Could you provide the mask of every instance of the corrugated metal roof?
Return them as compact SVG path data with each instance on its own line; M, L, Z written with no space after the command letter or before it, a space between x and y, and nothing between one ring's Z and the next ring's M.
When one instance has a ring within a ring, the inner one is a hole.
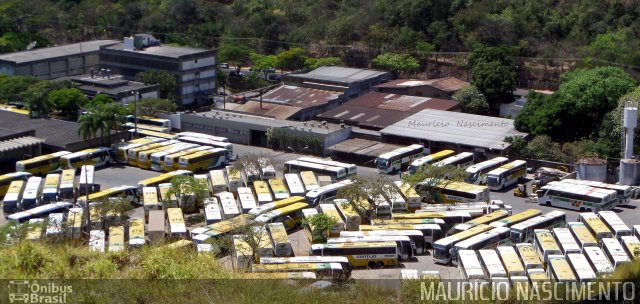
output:
M237 112L241 112L249 114L257 114L271 116L277 119L286 119L294 115L302 109L301 107L290 106L286 105L274 104L263 102L262 105L262 109L260 106L260 102L252 101L248 101L248 102L235 108L234 111Z
M31 119L26 115L0 110L0 128L19 131L35 130L35 134L37 137L45 140L45 144L59 149L64 150L68 144L84 141L84 140L78 133L78 125L77 123L53 119Z
M513 120L509 119L430 109L425 109L381 130L381 134L455 144L465 145L475 147L494 149L501 150L508 147L508 143L504 142L505 137L514 135L525 136L526 134L515 130L513 124Z
M460 89L465 86L469 85L469 83L458 78L454 77L444 77L446 78L430 79L425 80L415 79L399 79L383 83L376 86L378 88L405 88L412 87L429 86L448 92L454 92Z
M272 90L263 95L263 102L266 102L294 106L302 108L306 108L324 105L339 98L342 93L341 92L317 89L294 86L287 85L283 85ZM254 97L253 100L257 100Z
M383 143L378 142L369 140L355 138L353 139L348 139L330 147L329 146L329 150L337 152L347 153L373 157L377 157L384 153L389 152L401 147L401 146Z
M307 73L299 74L288 74L287 77L293 78L312 79L348 83L358 82L387 75L390 76L390 72L381 71L364 69L350 68L344 67L333 66L329 67L321 67L313 70Z
M3 141L0 141L0 152L5 152L21 148L34 146L45 142L46 140L30 136L24 136L26 137L21 137Z

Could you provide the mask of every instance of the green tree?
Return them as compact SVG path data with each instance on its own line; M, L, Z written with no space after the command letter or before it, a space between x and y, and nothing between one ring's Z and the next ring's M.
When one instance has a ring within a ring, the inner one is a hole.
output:
M239 72L242 66L245 66L248 62L250 58L252 51L248 46L240 44L223 43L218 47L217 52L218 62L227 62L231 64L236 66L236 71Z
M388 53L384 53L379 55L373 59L373 65L379 68L391 71L394 75L395 78L399 77L401 72L408 72L419 69L419 65L417 60L411 56L407 54Z
M305 64L308 68L313 69L315 69L324 66L340 66L344 65L343 61L340 58L336 57L327 57L317 58L309 57L306 62Z
M111 143L111 130L115 130L119 129L125 123L125 119L127 114L127 109L119 103L111 102L113 103L104 103L96 105L94 108L90 109L91 113L86 115L96 115L98 121L99 129L101 133L102 142L104 143L106 137L106 142L109 146Z
M417 170L414 174L407 174L402 177L404 183L408 184L412 187L416 187L416 191L423 197L423 201L430 203L432 202L441 203L438 189L448 184L453 181L463 181L467 174L464 169L453 166L442 166L424 165Z
M100 124L98 116L96 115L85 114L80 116L78 120L79 125L78 130L78 134L82 136L84 140L95 138L97 133L100 128Z
M474 114L487 114L489 110L489 105L485 97L475 86L469 85L458 90L453 96L453 100L454 100L460 103L463 112Z
M137 101L137 112L139 116L148 116L157 117L158 114L165 113L171 113L175 111L176 107L175 103L170 100L166 99L150 98L144 98ZM128 113L135 114L135 109L136 103L129 103L128 108Z
M381 195L388 197L391 197L394 191L392 187L391 188L392 180L386 175L381 175L374 177L367 177L355 176L350 179L354 182L352 184L338 190L337 197L348 200L351 204L363 218L367 222L374 218L376 211L376 206L368 202L368 198L376 198Z
M216 79L218 87L222 87L224 93L225 91L226 93L226 87L228 87L229 83L229 75L223 71L219 68L217 68L216 75Z
M505 47L478 47L470 54L469 61L469 65L471 69L471 84L486 96L491 110L496 110L499 103L511 102L513 99L513 91L517 85L516 74L516 67L515 63L511 57L512 50Z
M182 175L171 178L171 185L167 193L167 197L176 196L180 206L192 206L194 207L203 202L208 194L208 186L202 180L194 178L193 176ZM194 211L183 207L184 212ZM195 201L191 201L192 198Z
M113 103L113 99L107 95L105 94L98 94L92 98L89 102L88 106L92 107L97 106L103 104Z
M305 219L302 224L304 226L308 228L312 227L311 231L313 240L312 243L326 243L327 239L329 235L329 230L338 222L335 218L326 214L317 214Z
M589 46L589 50L594 57L611 62L624 63L635 65L640 64L640 57L637 53L638 46L640 46L639 42L634 35L633 31L627 27L613 32L609 32L596 36Z
M28 90L30 86L41 81L38 78L29 76L9 76L0 78L0 102L4 103L13 102L23 102L24 93Z
M283 70L291 71L300 70L305 68L305 64L308 57L305 50L301 48L295 47L281 52L276 55L276 67Z
M53 105L57 109L61 111L63 115L72 119L76 117L79 109L87 103L87 99L83 93L79 90L74 88L67 89L60 89L51 91L48 95L48 99L49 103Z
M149 71L141 72L136 75L137 80L146 84L159 84L159 97L162 99L167 99L174 100L176 96L177 87L177 83L176 76L165 70L151 70Z
M276 55L264 55L256 53L251 53L250 56L251 60L253 63L252 67L253 71L259 71L263 73L266 80L269 70L276 67Z
M52 105L48 99L48 93L52 90L52 86L50 82L46 81L40 81L42 82L37 82L29 86L27 90L23 92L22 97L26 105L29 110L29 117L47 117L51 111Z

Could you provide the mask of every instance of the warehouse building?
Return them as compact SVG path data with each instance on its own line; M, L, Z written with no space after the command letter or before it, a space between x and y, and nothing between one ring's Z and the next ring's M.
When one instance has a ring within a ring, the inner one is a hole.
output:
M328 66L315 69L307 73L295 74L288 74L283 77L283 83L295 86L341 92L348 98L355 98L371 90L374 86L390 80L394 77L391 72L343 67L333 66Z

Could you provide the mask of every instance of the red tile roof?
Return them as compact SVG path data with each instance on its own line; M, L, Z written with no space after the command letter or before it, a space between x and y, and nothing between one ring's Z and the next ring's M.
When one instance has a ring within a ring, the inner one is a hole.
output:
M294 115L303 108L285 105L274 104L263 102L262 104L262 108L260 108L260 102L254 101L248 101L248 102L235 108L234 111L237 112L241 112L249 114L257 114L271 116L277 119L286 119Z

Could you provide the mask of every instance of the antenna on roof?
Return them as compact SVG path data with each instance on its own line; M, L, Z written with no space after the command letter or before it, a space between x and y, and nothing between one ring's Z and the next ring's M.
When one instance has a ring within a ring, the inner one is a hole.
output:
M33 41L27 45L26 50L30 50L34 48L37 44L37 41Z

